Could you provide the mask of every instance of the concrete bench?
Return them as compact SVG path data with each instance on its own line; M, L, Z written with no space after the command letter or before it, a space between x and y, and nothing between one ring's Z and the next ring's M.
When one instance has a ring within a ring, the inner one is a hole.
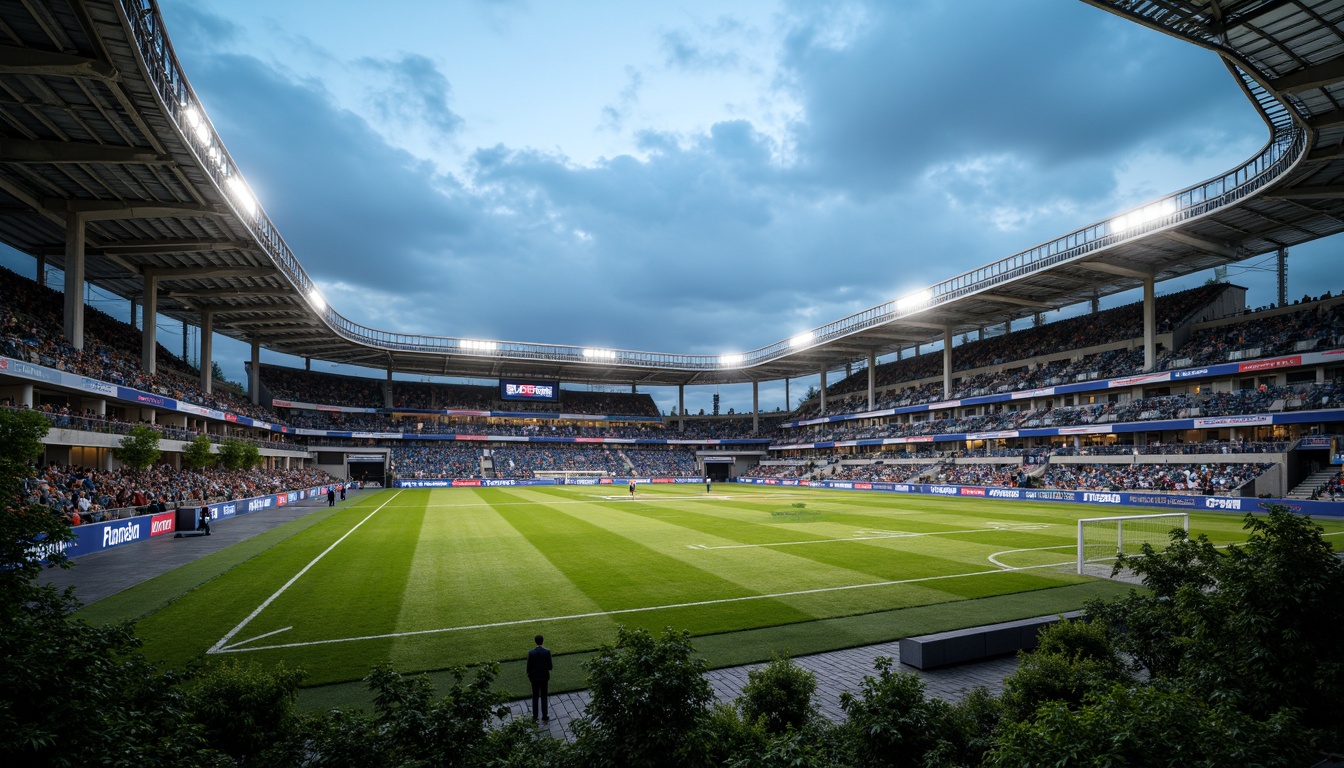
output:
M899 644L900 663L926 670L981 660L1025 650L1034 650L1038 644L1038 634L1041 629L1060 621L1060 615L1051 615L900 639ZM1063 618L1076 619L1082 615L1081 610L1064 613Z

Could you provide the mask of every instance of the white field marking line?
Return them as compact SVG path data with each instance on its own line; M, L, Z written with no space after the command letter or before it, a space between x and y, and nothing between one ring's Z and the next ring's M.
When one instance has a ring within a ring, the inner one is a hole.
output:
M208 654L221 653L231 639L327 554L365 523L390 503L402 491L398 491L394 495L364 518L321 553L312 560L269 597L240 623L231 630L208 650ZM249 642L258 638L252 638L241 642ZM277 634L273 632L267 634Z
M994 553L986 558L994 565L1006 570L1016 570L1016 568L1001 563L997 558L1000 556L1019 552L1049 550L1054 549L1076 549L1076 543L1070 544L1029 548L1013 549ZM1071 561L1065 561L1051 565L1067 565Z
M560 616L544 617L488 623L483 624L353 637L239 648L237 644L221 649L218 653L238 653L372 640L391 639L423 635L440 634L472 630L487 629L538 623L602 617L626 614L790 597L872 588L1004 573L1004 570L995 569L957 574L951 574L823 588L663 605L593 612ZM1058 564L1008 568L1009 572L1045 568L1057 568Z
M921 533L886 531L856 531L852 537L755 544L711 545L688 545L689 549L704 550L717 550L774 547L827 543L922 537L926 536L988 532L1001 532L1000 529L986 528L982 529L973 529L929 532Z

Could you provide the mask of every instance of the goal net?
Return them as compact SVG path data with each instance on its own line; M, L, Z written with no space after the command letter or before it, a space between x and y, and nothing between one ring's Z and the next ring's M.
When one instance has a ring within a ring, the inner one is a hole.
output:
M1160 513L1156 514L1087 518L1078 520L1077 541L1077 569L1079 574L1104 571L1104 575L1108 575L1119 554L1132 555L1140 553L1143 544L1148 543L1157 551L1163 551L1170 541L1170 532L1177 527L1189 531L1189 513Z

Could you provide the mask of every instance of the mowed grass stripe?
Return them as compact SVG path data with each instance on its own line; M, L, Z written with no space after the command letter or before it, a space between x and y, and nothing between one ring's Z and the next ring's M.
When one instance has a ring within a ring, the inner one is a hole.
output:
M180 665L202 653L227 633L306 564L341 537L389 497L390 493L373 495L328 517L225 571L183 594L160 609L146 616L137 623L138 634L144 639L146 655L155 660ZM219 554L231 553L231 548Z
M386 632L395 626L409 576L412 557L425 511L423 496L413 504L400 504L378 509L343 541L328 552L234 637L232 645L262 634L288 628L275 642L297 642ZM310 560L299 565L296 572L309 564Z
M498 507L500 515L542 552L571 582L605 610L617 610L758 595L762 593L695 567L634 540L629 536L652 524L633 516L627 517L628 531L622 536L583 518L585 509L590 516L600 517L608 511L600 505L553 507L539 503L532 505ZM502 498L517 502L527 497L519 493L495 491ZM771 607L760 605L757 610L772 611ZM810 618L798 613L791 620Z

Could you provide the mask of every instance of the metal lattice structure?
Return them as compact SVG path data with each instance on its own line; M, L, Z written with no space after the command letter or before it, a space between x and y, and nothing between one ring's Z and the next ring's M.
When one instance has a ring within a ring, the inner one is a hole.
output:
M1237 261L1344 231L1344 0L1084 0L1093 5L1216 52L1269 126L1269 138L1260 153L1222 175L898 299L818 327L811 334L726 357L405 334L375 329L350 321L316 297L313 281L249 191L178 63L154 0L31 0L0 4L0 241L65 270L71 220L85 226L85 281L130 300L156 285L159 313L195 324L208 314L217 332L292 355L419 374L556 379L581 382L662 384L727 383L801 376L893 351Z

